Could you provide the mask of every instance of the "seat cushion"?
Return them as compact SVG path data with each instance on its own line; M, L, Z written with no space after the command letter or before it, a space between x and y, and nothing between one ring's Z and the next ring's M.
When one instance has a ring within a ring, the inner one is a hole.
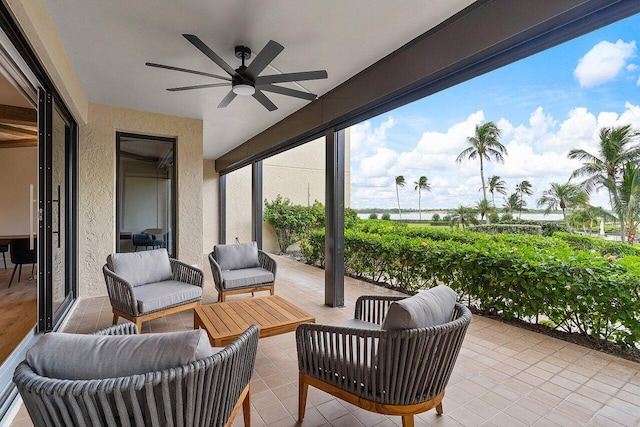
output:
M113 336L58 333L51 333L41 336L34 346L27 352L26 361L35 373L41 376L53 378L75 380L113 378L149 373L183 365L199 359L211 356L213 352L206 332L201 329L190 331L136 335L117 335Z
M445 285L440 285L425 291L422 291L411 297L398 301L394 301L389 308L382 326L383 330L391 330L430 327L443 324L451 321L456 300L456 295L454 291Z
M269 271L260 267L256 268L248 268L237 270L222 271L223 287L226 290L254 286L262 284L270 283L274 281L274 275Z
M222 270L233 270L259 267L258 250L256 242L248 242L248 243L229 245L218 245L214 246L214 257Z
M166 249L162 248L148 251L129 253L119 253L110 255L107 259L108 268L135 287L151 283L164 281L172 279L172 270L168 254Z
M357 319L350 319L345 321L338 324L338 326L356 329L376 330L380 330L381 326L377 324Z
M201 287L177 281L169 280L161 282L152 283L134 288L134 293L138 302L138 309L142 314L163 309L172 306L176 306L191 300L201 299L202 295L202 289Z

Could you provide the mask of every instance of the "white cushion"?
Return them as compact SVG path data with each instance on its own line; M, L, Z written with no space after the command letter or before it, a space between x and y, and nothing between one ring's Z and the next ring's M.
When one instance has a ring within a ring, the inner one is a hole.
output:
M114 336L59 333L49 333L41 337L27 353L26 360L35 373L41 376L52 378L75 380L114 378L149 373L180 366L213 354L206 331L200 330L167 333L132 335L118 335Z
M152 283L140 286L134 288L134 294L138 303L138 310L142 313L146 313L159 310L169 307L179 305L188 301L201 299L202 295L202 288L197 286L182 282L170 280L160 282Z
M214 248L214 257L222 270L233 270L259 267L258 250L256 242L248 242L248 243L229 245L216 245Z
M425 291L422 291L411 297L398 301L394 301L389 308L382 326L382 330L412 329L415 328L425 328L448 323L452 318L456 300L456 295L454 291L445 285L440 285Z
M134 287L156 282L172 279L172 273L170 261L167 252L165 248L147 251L128 253L118 253L110 255L107 260L108 267L116 274L128 282Z
M274 275L270 271L257 267L259 268L247 268L235 270L230 270L222 271L223 287L225 289L236 289L270 283L274 282Z

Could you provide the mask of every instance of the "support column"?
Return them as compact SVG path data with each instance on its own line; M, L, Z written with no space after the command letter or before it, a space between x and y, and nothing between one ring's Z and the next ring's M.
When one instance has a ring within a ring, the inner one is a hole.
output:
M344 307L344 201L345 179L345 131L330 129L325 133L326 155L325 215L325 304L334 307Z
M257 161L252 163L252 240L256 242L259 249L262 249L263 243L263 226L262 228L263 220L263 208L262 210L263 202L263 165L262 161Z
M219 244L226 244L226 181L227 175L222 173L219 177L219 216Z

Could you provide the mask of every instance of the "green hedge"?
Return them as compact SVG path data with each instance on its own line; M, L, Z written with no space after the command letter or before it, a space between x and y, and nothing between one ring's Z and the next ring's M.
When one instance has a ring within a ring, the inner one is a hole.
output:
M632 256L640 256L640 248L624 243L594 238L585 235L573 234L562 232L557 232L552 235L564 241L576 250L590 251L597 252L601 255L606 256L612 255L617 257Z
M483 232L489 234L501 234L505 233L514 234L521 234L542 235L542 226L538 225L518 224L480 224L467 227L469 231L478 232Z
M412 290L430 287L440 283L447 284L457 291L460 297L480 310L502 316L507 319L516 318L551 326L558 329L616 343L626 351L638 351L636 344L640 339L640 299L638 291L640 258L632 257L619 260L603 256L600 251L577 250L561 238L548 238L526 235L487 235L483 233L457 232L445 233L441 230L421 230L423 236L416 236L415 229L395 228L396 234L376 224L367 226L367 232L361 229L345 230L345 268L352 275ZM312 233L302 247L308 263L324 264L324 234L321 230Z

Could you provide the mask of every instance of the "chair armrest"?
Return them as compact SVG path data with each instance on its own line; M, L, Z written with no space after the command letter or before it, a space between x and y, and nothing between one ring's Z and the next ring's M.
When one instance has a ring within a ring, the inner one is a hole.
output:
M269 271L274 275L274 282L275 278L277 269L277 265L276 261L262 250L258 250L258 256L260 267Z
M172 279L176 281L182 282L201 287L203 287L203 274L202 270L172 258L170 258L171 267L173 274Z
M134 323L128 322L119 325L115 325L104 329L93 332L91 335L131 335L138 334L137 326Z
M215 253L211 252L208 257L211 269L215 284L218 289L222 289L223 283L222 275L222 271L220 266L215 259L213 255Z
M112 308L137 317L139 314L137 300L133 291L133 286L128 282L110 270L106 264L103 267L103 273L112 307Z
M367 295L358 297L356 303L354 317L356 319L378 324L378 325L382 325L388 309L392 302L401 300L407 298L403 296L365 296Z

